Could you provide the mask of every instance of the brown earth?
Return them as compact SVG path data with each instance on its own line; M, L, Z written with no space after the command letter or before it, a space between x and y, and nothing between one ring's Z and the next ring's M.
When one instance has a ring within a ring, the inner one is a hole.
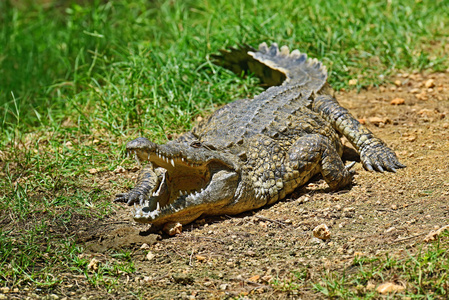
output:
M68 279L67 289L61 284L60 293L69 297L104 298L189 299L247 297L251 299L283 298L299 298L308 299L323 297L306 284L301 289L288 291L293 271L306 271L307 280L317 282L322 275L333 272L351 272L351 265L355 256L384 257L386 253L399 257L416 252L423 244L424 237L432 230L449 224L449 73L434 74L400 74L393 78L391 85L348 92L342 91L337 94L340 103L347 108L371 130L393 148L407 168L395 173L371 173L364 170L360 163L356 164L353 185L349 190L331 193L323 180L317 177L311 183L274 205L236 216L201 219L185 227L180 235L172 237L148 232L145 226L138 225L131 219L129 206L117 204L116 214L109 219L96 224L87 224L77 230L79 243L86 246L85 256L94 263L106 263L111 259L109 249L132 249L131 258L136 267L136 273L125 275L120 281L124 287L112 293L102 292L75 278ZM325 242L313 237L312 230L319 224L327 224L332 237ZM136 169L114 175L116 180L136 177Z

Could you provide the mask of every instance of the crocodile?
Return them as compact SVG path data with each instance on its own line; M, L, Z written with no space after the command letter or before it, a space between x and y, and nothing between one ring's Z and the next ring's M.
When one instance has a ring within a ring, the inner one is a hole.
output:
M223 106L188 132L176 139L161 145L142 137L130 141L126 146L127 152L133 154L139 162L146 162L139 175L137 185L127 193L118 194L115 200L134 205L133 219L140 223L151 223L154 227L178 223L187 224L202 216L219 215L234 215L274 203L308 182L311 177L320 173L331 190L338 190L352 183L353 171L349 170L355 162L345 166L341 157L343 152L342 135L351 143L360 156L360 160L366 170L382 172L387 171L394 172L406 166L400 163L394 151L365 127L337 102L332 88L327 82L327 69L320 61L311 58L297 50L290 52L287 46L279 47L275 42L269 47L263 42L257 50L249 46L220 50L221 54L213 56L216 63L238 74L251 73L260 78L267 89L252 99L241 99Z

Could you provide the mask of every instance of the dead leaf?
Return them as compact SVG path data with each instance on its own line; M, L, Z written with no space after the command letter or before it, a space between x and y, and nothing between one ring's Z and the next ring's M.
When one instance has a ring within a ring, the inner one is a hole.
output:
M442 234L445 230L449 230L449 225L445 225L447 226L444 226L439 229L434 231L430 231L428 235L424 238L424 242L428 243L437 239L438 236Z
M390 282L386 282L377 287L377 292L381 294L387 294L391 293L400 292L404 291L405 289L406 288L401 285L398 285L394 283Z

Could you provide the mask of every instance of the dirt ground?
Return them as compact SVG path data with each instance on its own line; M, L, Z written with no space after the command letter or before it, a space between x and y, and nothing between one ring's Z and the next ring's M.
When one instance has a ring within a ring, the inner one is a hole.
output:
M78 230L78 242L86 246L86 257L105 263L111 258L108 249L130 249L137 271L131 275L124 276L125 288L110 294L103 294L88 285L62 288L61 292L69 297L104 298L135 298L132 294L151 299L189 299L246 297L252 299L315 298L319 296L309 285L297 290L283 291L295 271L307 269L308 279L318 281L323 272L349 272L354 256L385 257L385 253L401 257L418 250L422 246L424 237L432 230L449 224L449 73L431 74L398 74L389 85L356 91L336 93L339 101L370 129L396 151L400 159L408 167L395 173L371 173L364 170L360 163L356 164L353 185L349 190L331 193L322 179L316 176L310 183L274 205L240 215L201 219L185 227L180 235L172 237L161 234L148 233L147 227L138 225L131 219L129 206L117 204L116 214L98 224L89 224ZM331 239L324 242L313 237L312 231L318 224L325 224L330 228ZM136 177L136 169L115 176Z

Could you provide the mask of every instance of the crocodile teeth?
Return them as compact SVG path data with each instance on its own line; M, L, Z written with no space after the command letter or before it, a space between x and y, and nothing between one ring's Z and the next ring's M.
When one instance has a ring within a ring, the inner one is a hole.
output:
M180 197L181 196L183 196L183 194L182 190L179 190Z
M141 165L140 161L136 152L134 152L134 157L135 159L139 165L140 167Z
M170 161L172 166L175 167L175 163L173 157Z
M156 211L159 211L160 210L160 206L159 202L157 202L156 209Z

